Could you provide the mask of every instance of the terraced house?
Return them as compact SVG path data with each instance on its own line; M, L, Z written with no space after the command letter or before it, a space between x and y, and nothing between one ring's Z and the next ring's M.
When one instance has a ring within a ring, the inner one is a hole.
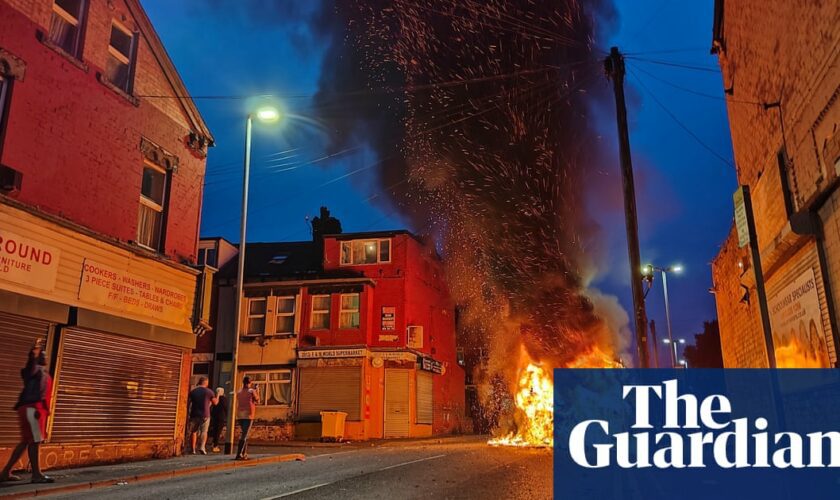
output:
M20 387L19 372L31 345L39 338L46 342L55 384L49 444L43 448L42 465L53 467L177 454L181 445L191 353L200 324L193 307L201 273L195 267L206 153L214 140L192 101L149 20L138 0L0 0L0 346L0 461L18 439L15 414L11 410Z

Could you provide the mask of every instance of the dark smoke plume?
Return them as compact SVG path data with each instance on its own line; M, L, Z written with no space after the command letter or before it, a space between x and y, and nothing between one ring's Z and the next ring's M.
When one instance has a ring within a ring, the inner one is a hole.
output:
M597 345L609 354L617 352L615 335L621 325L599 306L610 302L585 290L592 266L593 224L583 210L588 176L601 153L587 113L594 89L605 87L600 53L593 48L593 19L610 14L603 2L568 0L339 0L325 3L315 25L333 41L326 53L316 108L332 133L335 152L366 141L379 153L378 178L391 203L411 219L415 229L435 238L445 258L451 292L462 307L470 342L493 345L491 368L501 372L522 343L532 358L562 367Z

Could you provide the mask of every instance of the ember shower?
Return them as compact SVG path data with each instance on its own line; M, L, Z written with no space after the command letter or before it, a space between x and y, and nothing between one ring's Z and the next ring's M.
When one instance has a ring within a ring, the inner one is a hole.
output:
M333 40L326 54L315 108L334 134L332 146L336 152L366 141L380 156L376 166L382 194L412 221L415 228L434 237L444 255L451 292L461 307L462 343L490 346L489 377L500 374L513 391L524 357L551 366L610 363L620 348L616 334L627 319L616 303L586 290L586 281L593 273L594 225L583 209L588 176L598 159L599 146L589 123L587 99L604 84L601 57L593 47L593 20L610 10L600 2L545 0L514 2L507 0L341 0L324 4L317 26Z

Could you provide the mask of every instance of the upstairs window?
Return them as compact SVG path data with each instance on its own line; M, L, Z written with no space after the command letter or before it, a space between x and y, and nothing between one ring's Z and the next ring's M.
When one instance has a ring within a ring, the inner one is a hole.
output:
M132 86L135 44L135 35L125 28L113 21L111 28L110 39L108 50L109 55L106 64L105 73L105 77L110 83L126 93L130 94L132 90Z
M217 261L216 257L217 253L216 248L200 248L198 251L198 265L207 265L213 267L217 267Z
M4 136L6 120L6 114L8 98L10 93L9 90L11 84L11 80L0 71L0 149L2 149L2 140Z
M137 243L145 247L158 251L162 251L162 233L165 215L165 200L167 180L167 172L161 168L147 163L143 168L138 218Z
M81 37L85 0L55 0L52 9L52 15L49 32L49 40L55 45L59 47L67 53L76 58L80 58L81 46Z
M359 328L360 322L360 318L359 311L360 297L358 293L352 294L341 294L341 306L339 320L339 328L344 329L354 329Z
M249 335L260 335L264 334L265 330L267 303L267 298L252 298L248 300L248 310L246 334Z
M331 297L330 295L316 295L312 297L312 310L310 322L310 328L313 330L326 330L330 328L330 319Z
M294 334L296 297L292 296L286 297L276 297L276 312L275 333L280 334Z
M341 265L358 265L384 263L390 262L390 239L375 239L373 240L365 240L343 241L341 245Z

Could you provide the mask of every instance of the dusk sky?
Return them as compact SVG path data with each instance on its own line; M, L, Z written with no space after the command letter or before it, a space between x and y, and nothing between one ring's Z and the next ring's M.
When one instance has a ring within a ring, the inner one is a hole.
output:
M314 117L311 100L316 91L328 40L314 34L307 21L316 2L244 0L240 2L141 0L185 82L217 140L208 158L201 234L238 240L245 115L256 99L228 98L269 94L278 96L289 118L280 126L255 125L248 241L286 241L310 239L307 217L316 216L319 206L326 205L342 222L345 232L403 228L408 224L380 193L372 166L377 160L375 152L363 146L324 160L329 137ZM664 266L680 262L685 268L684 274L669 280L674 335L690 341L702 330L702 321L716 318L709 263L726 235L732 219L732 193L736 186L723 91L715 57L711 55L712 2L670 2L666 0L617 1L617 16L612 26L602 26L599 47L619 46L628 56L628 105L640 220L642 261ZM602 165L600 194L588 204L602 227L607 255L593 286L618 297L628 312L631 302L613 105L611 101L594 108L610 164ZM657 321L659 338L666 334L661 284L658 278L647 300L649 317ZM660 359L665 360L667 351L660 347Z

